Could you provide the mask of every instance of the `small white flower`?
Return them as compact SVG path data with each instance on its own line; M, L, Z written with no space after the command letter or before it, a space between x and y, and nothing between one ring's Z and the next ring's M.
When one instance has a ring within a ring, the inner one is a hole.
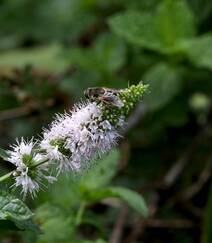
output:
M32 150L34 146L33 140L28 141L30 142L25 142L22 136L21 141L18 141L17 139L17 144L11 146L13 150L14 151L8 151L10 156L8 160L9 161L15 165L17 166L21 166L23 163L23 156L26 155L31 155Z
M40 144L41 149L45 150L50 160L58 162L58 167L59 171L63 170L64 171L71 170L78 171L85 166L87 166L90 161L100 156L101 154L106 153L115 145L117 140L120 136L114 127L110 123L109 121L103 119L102 113L100 107L94 102L90 102L76 105L70 114L58 115L55 121L50 126L49 130L44 130L43 139ZM122 121L120 118L120 125Z
M50 183L54 181L55 181L55 177L54 177L47 175L46 176L47 168L46 164L43 164L37 167L31 167L36 164L44 158L41 154L37 154L33 152L34 146L35 148L35 142L34 144L33 139L28 142L24 141L23 137L22 139L21 137L21 141L17 141L17 144L13 145L12 148L13 150L8 151L10 157L7 159L16 166L16 168L13 174L15 181L16 182L12 185L18 187L19 185L22 189L22 192L24 196L25 197L28 192L34 197L39 190L43 180L45 180L49 182Z

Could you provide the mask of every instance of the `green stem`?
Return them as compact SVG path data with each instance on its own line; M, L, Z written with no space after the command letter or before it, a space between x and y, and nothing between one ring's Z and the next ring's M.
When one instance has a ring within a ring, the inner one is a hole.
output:
M30 167L31 168L35 168L49 161L50 160L46 158L44 159L39 161L35 164Z
M10 176L16 171L14 170L0 177L0 182L1 182L9 178L10 178Z
M14 170L0 177L0 182L1 182L10 178L11 176L16 170ZM45 159L38 161L38 163L33 165L34 166L28 167L31 168L35 168L41 165L42 164L46 163L46 162L49 160L45 158Z
M85 209L86 204L87 203L83 202L81 203L76 216L76 226L80 225L81 221L82 221L82 217Z

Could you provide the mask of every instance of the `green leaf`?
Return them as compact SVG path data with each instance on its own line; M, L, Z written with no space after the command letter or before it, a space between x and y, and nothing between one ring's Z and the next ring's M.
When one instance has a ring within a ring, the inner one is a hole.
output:
M81 225L88 225L96 229L99 233L99 236L100 234L102 238L103 237L105 236L102 226L101 228L101 221L97 214L91 213L90 215L90 211L88 215L84 214L81 220Z
M82 170L82 174L74 176L61 175L58 179L54 186L49 188L48 193L44 192L39 192L39 197L40 203L44 202L49 201L64 208L70 208L70 206L74 206L80 204L82 194L87 191L101 187L108 184L114 176L117 170L117 166L119 158L120 158L120 154L118 150L115 150L110 152L107 156L98 161L93 163L92 167L87 170L83 171ZM63 195L60 197L57 196L61 193L61 187L63 190Z
M114 72L121 68L124 64L126 59L126 49L125 45L121 39L111 34L106 34L102 35L96 40L94 48L94 53L96 54L97 62L101 62L102 67L102 71L103 70L110 72Z
M87 173L83 175L81 179L80 184L82 188L93 189L101 187L108 184L114 176L116 173L117 169L118 161L120 157L120 154L118 150L113 150L105 157L97 162L93 166Z
M111 187L109 190L117 197L121 199L127 203L127 204L141 215L145 217L149 216L148 215L148 209L142 196L139 194L131 190L125 188L117 187Z
M212 40L212 33L208 33L208 34L200 36L189 41L185 41L184 44L185 50L191 62L198 67L204 67L210 69L212 69L212 50L211 46Z
M31 220L32 215L33 215L29 208L19 199L10 194L9 194L4 191L0 193L0 228L6 230L28 230L33 231L36 233L41 233L41 232L38 226L34 224Z
M128 11L118 14L117 14L109 18L109 25L113 32L120 36L126 40L134 44L137 44L150 49L159 50L163 49L163 47L160 42L159 37L155 31L153 29L153 22L152 20L153 16L149 13L140 12L136 11Z
M11 221L13 221L16 226L17 226L18 230L28 230L36 233L37 234L41 234L42 232L38 225L34 224L31 219L25 220L18 220L14 219Z
M63 174L65 175L60 175L57 182L55 182L54 186L50 187L49 186L48 193L45 191L39 193L39 204L41 204L48 201L52 203L52 204L59 205L60 207L69 209L69 208L79 204L80 202L80 193L78 181L78 178L76 178L72 175L67 176L67 174ZM62 189L62 194L59 198L58 196L61 192L61 187Z
M178 40L184 39L192 37L195 33L194 18L193 14L190 9L186 2L187 1L181 0L176 1L170 0L166 0L162 2L162 3L158 8L154 19L155 23L156 30L160 37L161 42L168 46L171 46L177 44Z
M160 63L148 70L143 79L147 84L148 82L150 89L149 87L150 92L145 98L146 102L150 109L158 109L164 106L165 105L180 91L181 87L181 76L179 70L168 65L163 63Z
M130 207L136 211L141 215L145 217L149 216L148 215L148 209L142 196L139 194L129 189L124 188L120 187L108 187L110 188L100 189L95 191L95 190L88 192L87 196L88 196L90 201L97 201L101 200L105 198L113 197L118 198L122 200L127 203Z
M212 241L212 232L211 228L212 224L212 184L211 187L209 195L207 204L205 210L203 223L202 230L203 228L201 243L211 243Z
M175 1L165 0L158 7L157 11L154 13L150 13L134 11L127 11L116 15L109 18L109 24L112 30L118 35L130 42L152 50L155 50L164 53L169 53L182 52L180 42L184 39L193 36L195 32L194 22L194 18L192 13L188 6L184 0Z
M28 207L19 199L12 195L5 192L0 192L0 219L4 220L8 219L13 220L26 220L31 218L33 214L32 213Z
M47 203L42 205L36 209L35 217L34 218L35 222L38 222L41 228L44 233L39 236L39 242L70 242L70 238L72 240L75 227L73 214L71 214L71 212L57 206Z
M11 231L21 231L28 230L36 233L37 234L41 234L42 232L38 226L39 225L34 224L31 220L17 220L13 219L12 221L10 220L0 220L0 232Z
M1 55L0 64L0 68L11 70L13 68L21 68L27 65L31 65L41 69L43 70L58 71L63 71L67 66L67 64L65 64L64 60L61 56L62 49L60 45L52 45L44 47L36 47L38 48L27 50L29 49L20 49L8 51L2 54Z
M117 70L122 67L125 61L125 54L126 50L123 41L113 35L109 34L104 34L98 37L92 47L87 49L83 48L72 48L68 54L67 59L71 64L79 67L85 70L97 71L105 73L109 72L113 72Z
M5 160L8 160L9 156L10 157L7 151L3 149L0 148L0 157Z

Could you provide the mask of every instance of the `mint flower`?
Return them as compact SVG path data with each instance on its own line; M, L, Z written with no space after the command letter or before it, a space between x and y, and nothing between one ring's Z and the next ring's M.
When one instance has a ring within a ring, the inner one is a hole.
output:
M13 186L22 188L22 192L24 196L25 197L28 192L34 197L39 190L41 185L43 184L43 180L45 180L50 183L51 183L56 180L56 178L52 176L48 175L47 165L41 165L38 167L34 167L35 165L41 161L42 161L43 157L41 154L37 154L33 151L35 147L36 143L33 142L33 139L28 142L24 141L23 137L21 140L16 142L18 143L12 146L12 150L8 151L9 156L8 161L15 165L16 167L15 171L12 174L15 180L15 182Z
M56 166L58 173L70 171L77 172L81 171L85 168L90 166L91 162L98 159L104 154L109 152L117 143L120 137L119 131L123 129L131 112L140 100L148 87L140 83L137 85L133 85L126 89L115 92L115 98L113 91L111 91L109 100L114 98L116 102L122 104L117 107L111 102L104 102L104 99L100 100L93 98L90 101L89 97L84 103L80 103L74 106L73 110L64 114L58 114L55 119L50 125L49 128L44 130L42 135L42 139L36 142L32 139L27 142L22 138L13 146L11 150L7 151L8 156L7 160L15 165L15 170L0 178L2 181L12 175L15 181L13 186L20 187L25 197L28 192L33 198L43 185L47 182L51 183L55 181L56 177L50 175L52 168Z
M82 168L88 165L90 161L97 158L111 149L117 142L119 135L115 128L111 125L109 121L104 119L100 108L96 102L89 102L76 105L70 114L58 115L55 121L50 126L49 130L44 131L43 137L44 137L40 144L41 149L46 150L47 155L51 161L57 163L59 171L67 171L71 170L78 171ZM120 117L120 125L123 121Z
M123 128L126 121L130 113L141 98L147 87L141 83L136 86L134 85L119 92L119 99L124 105L120 107L116 107L106 103L97 101L92 102L88 100L84 103L76 105L72 111L63 115L57 115L56 120L50 125L49 129L44 131L43 135L43 139L40 143L41 149L45 151L50 161L56 164L59 172L64 171L78 171L89 165L91 161L95 160L111 150L117 143L120 136L117 129Z

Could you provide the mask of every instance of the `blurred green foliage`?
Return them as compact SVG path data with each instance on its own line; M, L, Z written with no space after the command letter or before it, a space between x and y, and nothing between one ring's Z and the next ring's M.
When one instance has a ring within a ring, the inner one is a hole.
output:
M133 242L189 243L194 242L211 243L211 213L212 209L210 188L211 180L211 139L212 57L212 0L117 0L113 1L93 0L0 0L0 145L5 148L19 136L31 137L41 132L43 126L47 126L56 112L62 112L82 97L84 89L91 86L101 86L121 88L141 80L150 85L149 91L144 100L146 112L119 147L120 159L117 151L112 153L97 166L93 165L90 170L77 179L73 176L61 178L56 185L52 185L45 193L40 193L35 201L27 201L35 214L30 227L40 227L44 234L38 234L36 230L20 232L13 234L1 232L1 239L9 238L13 242L93 242L100 243L109 241L120 206L120 199L139 212L144 214L143 198L125 188L131 188L143 193L148 205L156 209L152 218L160 219L162 223L156 227L147 224L144 231L137 235ZM141 227L137 221L140 216L130 211L129 219L125 224L122 239L132 236L134 228ZM172 184L165 184L165 175L169 174L172 165L181 165L179 161L185 161L184 166ZM1 229L21 228L26 229L24 222L12 224L5 222ZM187 228L183 223L177 228L175 223L180 219L193 224ZM0 169L2 175L8 168L3 162ZM103 200L104 197L115 197L116 201L109 199ZM84 210L82 219L79 211Z

